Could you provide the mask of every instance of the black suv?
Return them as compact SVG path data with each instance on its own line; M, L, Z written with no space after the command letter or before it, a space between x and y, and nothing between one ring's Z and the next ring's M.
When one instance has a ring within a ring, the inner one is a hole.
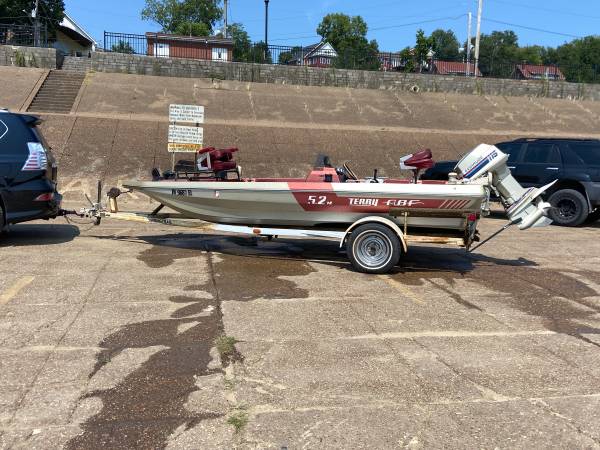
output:
M61 196L56 191L57 168L55 160L49 148L37 126L40 122L38 117L11 113L5 110L0 110L0 230L4 230L7 225L38 219L49 219L57 217L60 211Z
M600 210L600 140L582 139L519 139L512 141L495 144L499 149L509 155L508 165L518 182L525 187L540 187L553 181L559 180L546 195L547 200L556 208L551 210L550 216L555 223L565 226L579 226L588 218L594 220L599 218ZM443 161L424 173L422 179L431 180L445 180L456 165L456 161Z

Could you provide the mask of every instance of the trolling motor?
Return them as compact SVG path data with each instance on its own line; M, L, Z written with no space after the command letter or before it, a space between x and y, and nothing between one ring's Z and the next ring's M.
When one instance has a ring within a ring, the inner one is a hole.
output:
M540 188L523 188L512 175L507 165L508 156L493 145L481 144L461 159L454 168L458 181L466 182L486 181L499 196L510 220L510 225L517 225L520 230L524 230L534 227L541 227L549 225L553 221L547 217L551 205L541 198L542 194L554 185L555 181Z

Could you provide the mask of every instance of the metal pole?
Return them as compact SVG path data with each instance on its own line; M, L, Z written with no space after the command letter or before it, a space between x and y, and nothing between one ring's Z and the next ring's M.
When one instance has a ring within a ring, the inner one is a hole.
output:
M268 11L269 1L271 0L264 0L265 2L265 45L268 49Z
M36 47L40 47L40 25L38 17L39 16L38 11L39 13L39 0L36 0L35 8L35 12L34 33L34 46Z
M228 38L228 0L224 0L224 37L227 38Z
M476 77L478 76L479 62L480 39L481 35L481 24L483 4L483 0L479 0L478 8L477 23L476 39L475 50L475 67L474 72L475 70L474 76Z
M466 59L466 76L469 77L470 75L470 69L471 47L471 42L472 20L472 12L468 12L468 27L467 38Z
M267 61L269 49L268 46L268 11L269 1L271 0L264 0L265 2L265 56L264 54L265 64Z

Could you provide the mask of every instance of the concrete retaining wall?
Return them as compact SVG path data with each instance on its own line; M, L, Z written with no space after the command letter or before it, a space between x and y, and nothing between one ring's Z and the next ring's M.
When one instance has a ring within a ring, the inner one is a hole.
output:
M97 52L92 54L92 69L99 72L135 74L187 78L210 78L222 80L313 86L325 86L408 91L454 93L478 95L518 96L573 99L600 100L600 85L591 85L562 82L528 81L482 78L477 79L471 78L390 72L362 71L254 64L242 63L228 63L171 58L158 58L135 55Z
M55 69L61 66L63 57L62 53L53 48L43 48L27 47L0 45L0 65L7 66L32 67L50 69Z

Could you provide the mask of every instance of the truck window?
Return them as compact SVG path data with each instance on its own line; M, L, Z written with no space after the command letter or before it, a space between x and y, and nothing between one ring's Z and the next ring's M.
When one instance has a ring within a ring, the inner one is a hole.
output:
M565 152L565 163L572 165L600 165L600 143L594 142L580 142L576 143L569 143L568 148L569 150Z
M522 145L521 143L501 143L496 146L504 153L509 154L508 163L512 163L517 161Z
M538 143L532 142L527 145L523 161L524 163L553 164L560 164L561 162L560 154L558 148L554 144Z

